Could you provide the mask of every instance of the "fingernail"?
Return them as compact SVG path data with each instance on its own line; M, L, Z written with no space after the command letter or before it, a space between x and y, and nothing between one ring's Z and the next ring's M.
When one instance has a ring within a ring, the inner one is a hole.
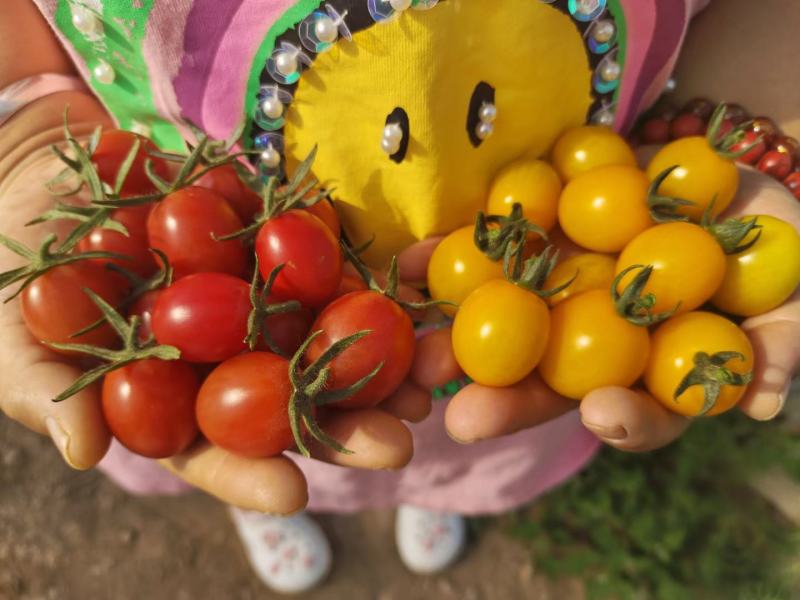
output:
M628 437L628 433L626 429L620 425L609 427L588 423L584 423L585 427L602 439L614 441L620 441L625 439Z
M791 381L787 372L778 367L769 367L764 372L761 383L769 386L773 388L782 388L786 386L788 380L790 386ZM784 394L785 397L788 394Z
M70 456L69 449L70 437L53 417L49 416L45 418L44 422L50 436L55 445L69 466L73 468L77 468L72 460Z
M778 416L782 411L784 407L792 386L792 380L788 380L783 389L779 393L775 395L773 400L775 408L764 420L771 420Z

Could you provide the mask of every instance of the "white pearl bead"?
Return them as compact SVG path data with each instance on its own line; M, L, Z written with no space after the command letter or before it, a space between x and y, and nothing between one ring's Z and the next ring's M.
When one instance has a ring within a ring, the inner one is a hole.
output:
M402 12L408 9L412 5L412 0L389 0L389 4L391 5L392 9L398 12Z
M594 120L597 124L610 127L613 126L615 119L615 115L611 112L607 110L603 110L595 115Z
M481 108L479 114L479 119L484 123L492 123L496 120L497 116L497 109L495 105L491 103L485 103Z
M607 43L613 38L616 32L616 27L612 21L605 20L603 21L599 21L596 25L593 32L593 38L600 43Z
M383 138L392 142L398 144L402 141L403 137L403 133L402 128L397 124L394 123L386 125L384 129Z
M102 24L99 18L92 12L85 8L75 6L77 7L73 7L72 20L72 24L79 32L85 36L97 35L102 29Z
M269 119L276 120L282 117L284 112L284 106L278 98L274 96L270 96L263 101L261 107L262 111Z
M98 82L108 85L114 82L116 74L113 68L106 61L101 61L93 68L93 75Z
M383 138L381 142L381 147L384 152L389 155L393 155L400 151L400 143L398 140L397 142L386 138Z
M287 51L279 52L275 60L275 65L278 72L285 77L291 76L297 73L299 66L296 54Z
M274 169L280 166L281 161L281 157L280 153L276 151L270 144L261 154L261 160L264 165L269 168Z
M481 140L485 140L489 137L494 133L494 127L492 123L482 122L476 127L476 133L477 137Z
M588 15L592 13L598 6L598 0L578 0L577 2L576 11L581 14Z
M620 65L616 62L612 61L607 61L603 66L601 70L601 75L602 79L608 82L618 80L621 74L621 69Z
M314 29L317 39L324 43L332 43L336 41L338 37L338 29L336 24L330 17L321 17L316 20Z
M666 83L664 90L665 92L670 93L675 91L677 87L677 82L674 78L670 78Z

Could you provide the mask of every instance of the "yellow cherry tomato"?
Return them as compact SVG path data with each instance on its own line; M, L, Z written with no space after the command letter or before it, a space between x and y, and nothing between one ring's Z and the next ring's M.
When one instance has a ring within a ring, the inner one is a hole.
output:
M476 382L487 386L502 387L512 385L524 379L538 364L546 347L550 326L549 312L546 303L534 293L502 279L498 279L485 284L470 294L459 310L453 323L452 340L454 353L458 363L465 373Z
M752 231L742 243L747 244L760 232L758 240L752 247L740 253L728 256L726 274L722 284L712 298L712 303L721 310L730 314L747 317L762 314L778 307L786 301L800 284L800 236L795 228L784 221L770 216L761 215L756 217L761 229ZM754 217L743 217L747 220Z
M655 226L645 231L631 241L621 254L617 263L617 274L634 265L653 266L653 271L642 295L655 294L656 300L652 313L671 311L677 307L676 314L686 313L695 309L709 300L723 282L726 266L726 257L715 237L699 226L684 222L673 222ZM636 269L623 277L618 288L620 293L641 270Z
M484 255L474 244L474 227L464 227L447 236L436 248L431 258L428 269L428 286L432 299L460 304L466 299L469 294L486 282L503 277L503 266L498 262L494 262ZM452 317L458 309L443 304L441 310Z
M628 242L653 224L647 203L649 180L644 172L635 167L613 165L598 168L575 177L565 188L561 196L558 210L559 222L564 233L579 246L598 252L614 253L623 249Z
M666 321L652 335L650 356L645 373L645 383L650 393L668 409L685 416L696 416L701 414L705 401L705 391L703 385L691 385L675 399L675 394L684 379L696 366L699 352L710 357L719 353L732 352L740 354L743 358L731 358L720 365L736 374L743 375L752 372L754 361L753 349L747 336L736 324L718 315L705 312L692 312ZM734 407L740 400L747 389L746 385L720 385L717 402L706 414L710 416L722 413ZM719 366L709 365L710 373L719 372Z
M553 306L569 298L590 290L602 290L609 291L615 277L616 269L616 261L614 257L603 254L591 253L581 253L567 258L556 265L546 281L543 289L554 289L572 280L571 284L566 288L548 299L550 305Z
M661 174L671 167L677 167L663 182L657 190L659 195L679 198L693 202L692 206L680 207L676 212L698 222L702 219L708 205L713 201L712 215L716 216L728 207L736 194L739 186L739 173L735 162L719 155L709 144L706 138L701 136L693 136L677 140L663 147L652 159L647 169L648 176L652 182Z
M551 153L552 163L564 182L568 182L580 174L601 166L618 165L637 166L637 160L632 150L626 140L611 129L606 127L587 125L568 130L558 139Z
M646 328L633 325L618 315L609 292L605 290L594 290L570 298L554 307L551 313L551 326L549 342L539 366L539 373L549 387L563 396L578 400L593 390L605 386L630 386L641 376L646 366L649 349L649 335Z
M490 190L486 213L494 215L508 215L516 202L522 206L524 218L549 232L556 224L559 198L562 186L559 176L549 164L540 160L523 159L509 164L495 177Z

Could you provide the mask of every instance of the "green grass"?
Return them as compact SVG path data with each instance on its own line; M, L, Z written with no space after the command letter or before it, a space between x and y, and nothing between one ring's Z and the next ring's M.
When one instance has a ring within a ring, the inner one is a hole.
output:
M531 547L537 567L552 577L582 577L589 598L652 599L664 600L711 599L768 600L800 597L798 582L800 539L797 530L779 516L774 509L746 484L750 474L778 465L800 480L800 437L775 424L755 423L737 414L698 421L682 439L664 450L637 456L607 449L581 474L511 520L509 531Z

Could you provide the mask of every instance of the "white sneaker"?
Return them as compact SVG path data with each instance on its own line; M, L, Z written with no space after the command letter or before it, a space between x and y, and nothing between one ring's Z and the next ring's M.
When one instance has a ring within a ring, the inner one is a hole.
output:
M431 574L441 571L453 564L466 546L466 523L464 517L458 514L440 513L402 504L397 510L395 528L397 546L402 562L412 571L422 574Z
M230 512L250 563L257 575L268 587L277 592L291 594L308 591L320 584L330 571L332 559L328 541L318 524L305 513L287 517L271 516L256 512L230 507Z

